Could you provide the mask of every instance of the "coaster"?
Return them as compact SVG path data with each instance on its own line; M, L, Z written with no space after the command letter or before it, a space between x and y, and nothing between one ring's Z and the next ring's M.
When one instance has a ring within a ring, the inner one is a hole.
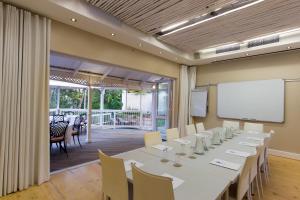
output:
M192 155L193 156L189 156L190 159L196 159L196 157Z
M174 163L173 166L176 167L182 167L182 165L178 163Z
M187 153L176 153L176 155L183 156L187 155L185 154Z

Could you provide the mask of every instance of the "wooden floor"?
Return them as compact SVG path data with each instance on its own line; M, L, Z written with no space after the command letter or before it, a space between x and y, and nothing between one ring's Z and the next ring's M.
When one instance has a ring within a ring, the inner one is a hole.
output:
M66 171L58 174L52 175L50 181L40 186L34 186L22 192L15 193L2 198L0 200L39 200L37 199L46 200L80 200L84 199L91 200L101 200L101 179L100 164L91 164L75 169ZM292 160L279 157L275 157L271 156L270 159L271 177L269 185L264 185L264 200L295 200L300 199L300 161Z
M81 149L76 140L76 144L72 144L67 147L68 151L68 158L63 151L61 153L57 147L54 144L50 155L50 170L51 172L59 170L77 165L88 162L98 159L98 148L108 155L115 155L124 152L139 148L144 146L144 136L145 130L133 129L101 129L96 127L92 127L92 134L91 143L85 143L86 137L85 135L80 136L81 140L82 147Z

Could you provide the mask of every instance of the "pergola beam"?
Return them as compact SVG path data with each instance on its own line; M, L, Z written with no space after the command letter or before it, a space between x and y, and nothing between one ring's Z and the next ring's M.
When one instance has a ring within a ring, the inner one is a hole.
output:
M112 72L113 68L114 67L109 67L103 75L102 74L101 80L103 80Z

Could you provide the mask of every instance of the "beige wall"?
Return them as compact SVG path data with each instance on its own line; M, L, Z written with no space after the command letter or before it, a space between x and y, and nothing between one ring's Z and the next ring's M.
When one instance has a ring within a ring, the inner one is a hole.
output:
M90 33L59 22L54 21L52 22L51 45L51 50L62 53L93 60L116 65L136 70L153 73L170 77L175 78L179 78L179 65L175 63L162 58L156 56L113 41Z
M295 51L291 52L288 52L241 59L206 65L198 67L197 74L197 85L212 83L249 80L258 80L280 78L289 79L300 78L300 51ZM288 82L286 85L285 108L285 122L281 124L279 123L265 123L265 132L273 129L276 133L272 140L271 148L279 150L297 153L300 153L300 82ZM222 125L223 120L216 117L216 87L211 86L209 92L209 113L206 119L196 119L196 121L204 121L206 127L208 128Z
M92 60L116 65L135 70L152 73L173 78L175 91L173 102L173 115L171 119L172 125L176 126L177 122L177 118L178 104L179 71L179 64L167 60L139 50L90 33L73 27L56 21L52 21L51 44L51 50L57 52L79 57Z

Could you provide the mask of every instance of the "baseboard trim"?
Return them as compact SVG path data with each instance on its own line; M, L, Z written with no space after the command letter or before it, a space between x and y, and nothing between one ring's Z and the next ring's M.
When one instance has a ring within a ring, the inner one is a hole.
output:
M283 157L297 160L300 160L300 154L289 152L279 150L273 149L269 149L269 154L271 155Z
M88 165L96 163L100 163L99 159L97 160L96 160L88 162L81 164L66 168L59 170L55 170L57 171L50 172L50 175L52 175L63 172L71 170L82 167Z

